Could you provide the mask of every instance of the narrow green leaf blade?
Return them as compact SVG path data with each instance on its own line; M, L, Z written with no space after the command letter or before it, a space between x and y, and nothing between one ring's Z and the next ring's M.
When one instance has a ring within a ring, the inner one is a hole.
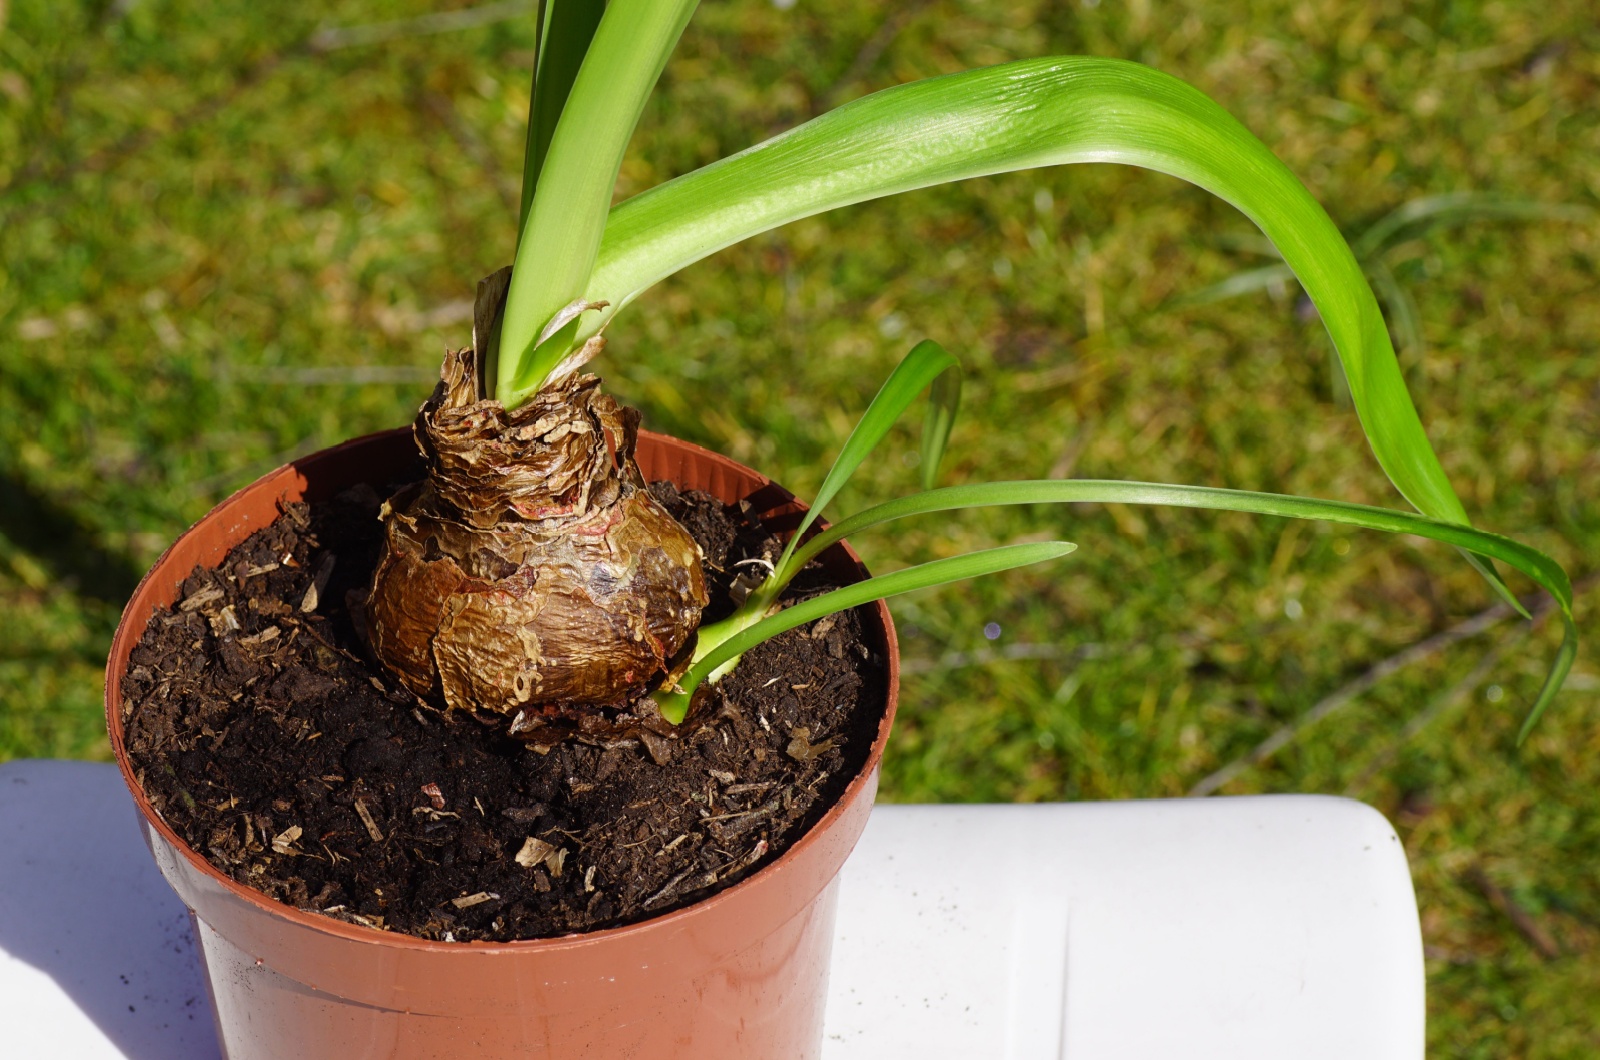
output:
M1561 688L1575 660L1578 644L1578 635L1575 620L1570 610L1564 608L1562 613L1563 627L1563 640L1534 704L1520 728L1516 741L1519 747L1523 744Z
M809 215L861 201L954 180L1026 168L1080 162L1122 162L1171 174L1208 190L1239 208L1270 238L1316 306L1341 358L1355 406L1375 455L1395 486L1417 509L1438 519L1466 524L1466 513L1438 462L1404 384L1377 302L1344 238L1314 198L1268 149L1214 101L1177 79L1132 62L1075 57L1033 59L915 82L866 96L766 142L641 194L613 208L586 297L621 307L657 280L733 242ZM1485 566L1498 591L1509 596L1502 582Z
M870 578L787 607L729 638L693 666L679 684L689 693L710 673L726 661L740 655L773 636L826 615L888 597L1058 558L1075 550L1077 546L1067 542L1036 542L1004 546L934 561Z
M798 540L847 482L917 396L937 377L957 364L957 360L933 340L924 340L911 349L880 388L842 447L794 536Z
M936 377L931 385L921 439L919 468L921 484L924 491L937 486L938 472L959 408L962 383L962 372L959 365L954 365Z

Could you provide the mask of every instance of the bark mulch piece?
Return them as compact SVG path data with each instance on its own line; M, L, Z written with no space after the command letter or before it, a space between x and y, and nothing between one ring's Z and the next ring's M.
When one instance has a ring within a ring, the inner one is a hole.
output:
M777 856L826 811L867 758L884 706L883 659L863 642L857 615L847 612L789 632L750 652L714 694L699 724L671 741L580 737L541 753L462 712L448 713L410 693L372 662L360 631L359 605L377 558L379 496L365 486L324 504L297 504L232 551L219 569L193 571L175 606L154 616L130 659L123 706L130 756L154 807L184 840L228 876L288 904L349 921L433 939L507 941L602 929L663 913L726 887ZM776 558L779 544L737 510L659 483L651 488L703 546L713 597L708 620L731 611L730 588L746 558ZM810 570L790 590L798 599L828 586Z

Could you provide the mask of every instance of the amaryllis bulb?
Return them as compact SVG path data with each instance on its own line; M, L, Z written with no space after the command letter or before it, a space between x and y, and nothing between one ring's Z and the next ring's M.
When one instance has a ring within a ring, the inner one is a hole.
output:
M449 707L511 714L551 712L624 705L645 689L689 640L708 599L698 545L648 492L634 458L639 415L601 393L596 377L568 375L508 414L498 401L479 399L471 349L448 355L440 385L419 413L413 430L429 467L427 480L396 495L384 506L385 551L376 570L366 615L373 651L413 692L440 697Z

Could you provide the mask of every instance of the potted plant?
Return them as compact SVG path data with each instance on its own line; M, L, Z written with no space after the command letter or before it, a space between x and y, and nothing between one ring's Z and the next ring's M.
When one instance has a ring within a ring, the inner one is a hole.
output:
M1219 107L1185 84L1132 63L1085 58L1034 60L919 82L876 94L611 208L610 193L634 124L694 2L551 3L542 13L516 263L480 286L472 349L452 356L416 427L429 477L387 501L383 551L365 604L366 638L393 678L374 677L391 706L411 696L493 720L559 755L559 726L596 740L672 741L696 708L695 694L767 634L904 588L1063 553L1064 545L1024 546L876 579L783 609L779 595L808 562L851 533L893 518L983 504L1108 500L1256 511L1418 534L1458 545L1507 599L1492 559L1513 564L1559 598L1568 636L1526 724L1531 725L1557 690L1575 651L1565 575L1537 551L1471 528L1420 427L1371 292L1337 230L1295 178ZM1236 204L1273 239L1317 306L1344 363L1353 400L1380 464L1421 515L1318 500L1155 484L1076 481L930 488L955 390L939 384L924 492L865 510L807 538L812 520L910 400L951 366L937 347L918 346L884 387L806 515L730 617L702 628L705 571L693 546L642 485L676 460L711 469L678 485L702 489L721 477L732 502L768 487L757 475L645 436L634 465L637 421L577 372L602 351L611 316L651 283L729 243L815 212L929 184L1011 169L1086 160L1130 162L1182 176ZM281 506L359 483L385 486L406 461L404 440L391 437L340 449L268 477L214 513L162 560L128 609L107 672L112 737L160 863L196 913L230 1055L320 1054L357 1045L420 1055L539 1046L552 1055L671 1055L674 1049L719 1055L809 1055L817 1049L833 875L863 824L894 696L840 799L789 852L764 866L761 843L730 889L667 914L579 938L493 943L393 937L369 917L306 894L310 906L356 918L340 920L274 903L207 865L149 806L125 749L125 723L143 706L122 694L134 648L157 606L178 606L176 627L235 642L226 609L194 602L215 587L183 581L277 518ZM263 859L314 856L308 831L256 806L240 844ZM563 870L561 848L532 835L533 844L500 854L548 880ZM319 568L298 574L288 607L312 610L340 576ZM469 811L428 780L413 809L432 826ZM375 845L387 833L358 789L343 794ZM239 736L227 729L183 738L200 762ZM497 901L486 888L451 900L459 913ZM801 760L818 746L797 731L783 735ZM893 637L885 625L876 647L893 669Z

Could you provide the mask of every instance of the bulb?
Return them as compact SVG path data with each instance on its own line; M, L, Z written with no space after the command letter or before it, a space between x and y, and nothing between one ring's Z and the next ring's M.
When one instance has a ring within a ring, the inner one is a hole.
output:
M497 400L478 400L471 349L447 356L443 380L418 415L414 431L430 471L425 482L402 491L384 505L385 538L366 612L371 645L379 660L418 695L441 697L449 707L503 713L565 713L626 704L643 692L687 643L708 600L699 549L691 537L648 492L633 456L640 415L600 393L596 377L569 375L508 414Z

